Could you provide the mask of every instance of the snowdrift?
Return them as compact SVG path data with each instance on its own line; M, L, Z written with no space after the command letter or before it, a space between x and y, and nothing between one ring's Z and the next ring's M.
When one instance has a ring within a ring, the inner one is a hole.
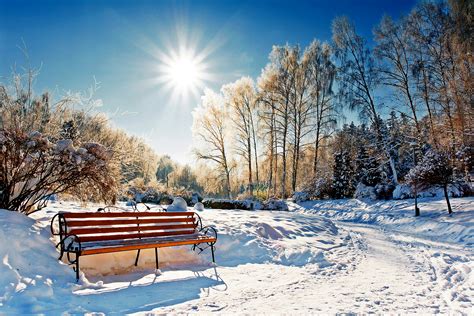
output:
M56 202L29 217L15 212L0 210L0 289L0 314L61 313L65 311L72 313L97 312L115 312L124 313L144 311L163 306L167 306L198 298L204 289L222 285L223 281L218 278L211 261L209 248L199 255L188 247L160 248L160 267L164 273L155 274L154 251L142 251L138 267L134 267L135 251L81 257L81 281L76 285L74 272L71 267L57 260L58 255L49 230L50 219L59 211L80 211L97 209L96 204L86 208L74 203ZM313 270L326 267L332 264L325 256L325 252L334 248L340 249L350 241L349 235L335 226L331 220L311 215L295 215L288 212L225 210L204 210L199 212L205 225L214 225L219 232L216 252L217 270L252 264L265 263L299 267L309 264Z
M50 232L40 227L34 220L19 213L4 210L0 210L0 304L0 313L13 314L39 313L48 311L53 313L60 304L61 298L71 293L71 286L70 281L74 280L73 270L57 261L58 254L49 238Z
M459 244L474 249L474 210L472 206L474 202L474 197L451 200L454 214L448 215L445 199L435 198L426 198L418 200L421 211L421 217L414 218L414 200L382 201L376 202L352 199L301 202L300 205L307 209L301 213L322 215L332 219L357 223L378 224L394 230L402 231L408 234L429 238L435 241L447 242Z
M294 216L294 214L287 212L280 212L262 211L252 212L241 210L226 211L222 210L205 210L201 215L205 224L211 222L218 230L218 241L216 245L216 259L219 265L232 266L248 263L262 263L267 262L288 265L301 266L312 263L312 264L327 265L324 252L330 249L345 245L350 237L345 232L341 231L333 224L331 220L309 215Z

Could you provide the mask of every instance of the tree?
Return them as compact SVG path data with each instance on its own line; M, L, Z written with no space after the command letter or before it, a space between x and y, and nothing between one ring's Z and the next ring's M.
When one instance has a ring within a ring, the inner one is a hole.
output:
M432 185L440 185L442 186L448 209L448 213L451 214L452 210L449 199L449 195L447 189L449 184L453 182L453 169L450 163L449 155L445 153L436 151L431 149L425 153L420 163L410 170L407 176L407 182L418 189L422 189Z
M175 188L183 188L197 192L202 192L202 187L198 184L196 176L189 165L182 166L184 167L179 167L173 172L172 177L172 183Z
M353 173L351 160L350 155L348 151L343 151L341 152L336 152L334 155L333 185L334 193L334 197L338 199L348 197L352 197L354 190L352 183Z
M396 91L395 96L399 95L403 96L403 105L407 106L416 127L418 141L421 136L421 129L418 117L417 109L417 105L414 92L414 82L411 71L414 66L414 60L409 53L411 44L409 33L406 27L401 25L404 21L397 25L390 17L385 16L379 25L374 31L375 37L377 44L375 48L375 56L379 57L382 61L379 70L383 83Z
M248 169L248 188L250 195L253 195L253 186L254 188L252 166L253 157L255 159L255 167L258 168L258 162L256 150L255 118L256 106L256 96L255 85L252 79L248 77L243 77L235 82L222 87L222 92L226 104L229 108L235 130L236 130L235 137L237 154L241 156L246 160ZM254 157L251 155L254 151ZM258 175L258 169L255 171Z
M210 161L215 163L224 179L225 183L226 197L231 198L231 184L230 179L231 167L227 149L228 139L227 128L228 130L228 116L225 108L223 99L221 95L217 94L211 90L207 89L204 94L198 107L193 112L193 132L198 141L202 143L203 149L194 151L198 159Z
M380 122L380 118L375 101L375 90L379 82L379 73L375 65L371 50L367 46L366 41L356 33L354 25L345 17L335 18L332 25L333 33L333 38L335 54L339 61L338 76L339 74L339 99L343 102L349 105L350 110L358 109L360 117L364 120L368 119L374 127L378 143L383 149L384 154L389 160L390 166L392 170L392 179L395 185L398 181L395 163L387 148L382 136Z
M312 111L310 121L312 124L312 130L314 134L314 148L313 171L313 177L316 177L318 164L319 152L322 141L330 135L331 130L333 130L336 124L335 104L333 101L333 93L332 88L334 80L336 76L336 67L331 60L332 54L330 46L325 43L322 44L318 41L313 41L308 50L312 52L313 58L311 58L308 64L311 85L310 92L311 99L310 104Z
M167 155L166 155L159 157L156 173L156 177L158 181L161 181L165 183L167 188L169 187L169 175L174 171L175 167L175 165L171 159L171 157Z
M291 47L287 45L285 46L274 46L270 55L270 62L263 71L263 77L274 82L267 84L267 87L272 89L271 92L274 98L275 120L275 130L278 135L278 144L281 149L282 162L281 185L280 193L282 197L287 197L287 149L290 126L291 105L292 99L295 97L294 88L298 66L298 61L300 53L299 47ZM267 75L268 72L272 74Z

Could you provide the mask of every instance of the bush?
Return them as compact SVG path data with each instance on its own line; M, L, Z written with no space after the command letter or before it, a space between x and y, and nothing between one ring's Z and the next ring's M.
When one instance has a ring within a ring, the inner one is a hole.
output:
M1 129L0 137L0 208L15 210L27 214L31 213L35 204L41 200L56 194L66 192L74 192L87 186L89 194L101 195L105 201L115 200L115 183L111 175L108 164L111 154L104 146L96 143L85 143L78 147L74 147L71 140L65 139L58 140L54 143L50 142L49 138L38 132L32 132L28 134L20 130L8 129Z
M322 177L318 178L313 178L303 185L303 189L297 193L297 196L295 196L295 201L302 200L302 199L311 200L328 199L334 197L334 190L332 180L328 177Z
M172 204L175 197L179 197L184 199L188 206L192 206L196 203L202 201L202 197L198 193L194 193L183 188L166 188L163 184L153 181L146 184L142 178L138 178L125 185L122 193L120 199L124 201L131 200L138 202L160 204L168 205Z
M283 200L273 199L268 199L268 200L263 202L262 209L263 210L282 211L288 211L288 207L287 203Z
M204 199L203 202L202 202L205 208L216 209L235 209L250 210L254 209L254 202L249 200L239 200L217 199Z

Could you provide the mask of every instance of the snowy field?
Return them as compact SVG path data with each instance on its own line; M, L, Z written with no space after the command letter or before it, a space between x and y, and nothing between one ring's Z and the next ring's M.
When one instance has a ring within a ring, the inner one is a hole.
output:
M353 200L307 202L300 205L290 204L290 212L268 211L207 210L200 213L205 225L214 225L219 233L216 253L217 267L211 264L209 249L199 255L191 251L189 247L160 249L160 271L154 271L154 254L152 250L143 251L138 267L133 266L136 252L129 252L81 257L81 279L77 285L72 268L60 262L49 229L49 220L58 211L97 210L95 205L82 206L67 202L57 202L29 217L0 209L0 314L59 313L164 313L183 314L194 313L281 314L386 312L415 313L473 313L474 287L474 198L452 199L454 215L448 216L443 199L424 199L420 204L422 217L414 219L412 200L369 203Z

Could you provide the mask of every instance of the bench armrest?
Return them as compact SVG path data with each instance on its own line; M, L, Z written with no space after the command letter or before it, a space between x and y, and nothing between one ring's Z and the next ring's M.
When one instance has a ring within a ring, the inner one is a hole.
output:
M66 234L60 241L56 246L57 247L61 244L65 252L81 252L82 248L81 243L78 236L74 234Z
M217 232L215 228L211 226L205 226L200 229L199 232L209 237L211 237L215 238L215 242L214 240L213 245L217 240Z

